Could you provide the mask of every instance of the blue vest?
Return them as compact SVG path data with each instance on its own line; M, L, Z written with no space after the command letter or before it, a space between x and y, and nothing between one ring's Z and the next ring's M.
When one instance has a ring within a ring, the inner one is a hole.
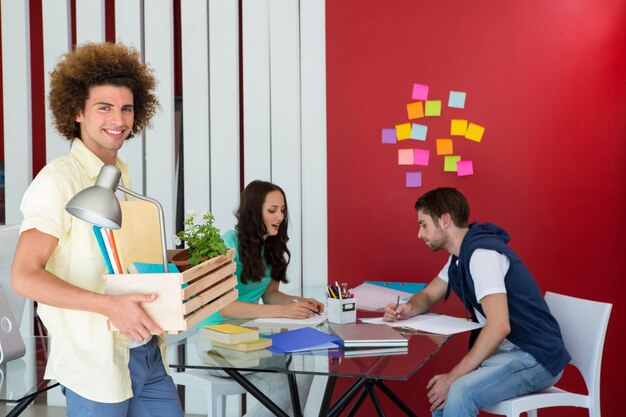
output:
M510 238L506 231L491 223L480 224L476 222L470 225L469 230L463 240L458 258L453 254L448 272L449 280L447 299L452 288L476 322L474 309L486 316L476 298L475 290L469 267L471 256L476 249L495 250L509 259L510 265L504 279L509 312L510 332L507 339L523 350L529 353L554 376L563 370L571 358L564 345L558 323L551 314L539 288L533 277L521 260L507 245Z

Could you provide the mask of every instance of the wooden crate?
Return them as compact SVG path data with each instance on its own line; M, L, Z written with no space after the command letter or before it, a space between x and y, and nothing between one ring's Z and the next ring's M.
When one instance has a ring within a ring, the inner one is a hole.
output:
M226 255L221 255L206 261L182 273L134 274L113 274L105 275L105 294L118 295L135 293L142 294L157 294L157 299L153 302L141 304L144 310L156 324L169 333L176 333L190 329L207 317L221 309L237 299L238 294L236 289L237 279L234 273L237 265L233 262L234 249L229 249Z

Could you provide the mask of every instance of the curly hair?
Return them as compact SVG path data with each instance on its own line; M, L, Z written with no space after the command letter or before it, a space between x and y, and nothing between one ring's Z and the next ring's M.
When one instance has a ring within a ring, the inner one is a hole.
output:
M287 203L285 193L279 186L265 181L256 180L247 185L241 195L240 205L236 213L238 222L235 228L238 232L239 242L239 255L243 268L240 278L242 283L253 282L258 282L264 274L266 264L271 268L271 279L280 282L287 283L286 272L290 257L290 252L286 245L289 239L287 232L288 218ZM267 236L264 241L263 236L267 234L262 217L262 209L266 196L273 191L278 191L282 193L285 201L284 218L276 236Z
M76 48L73 52L65 54L51 73L49 103L54 119L54 124L59 133L69 140L80 137L80 124L74 120L83 110L89 96L91 87L105 85L126 87L133 92L134 124L129 139L149 125L150 120L159 107L159 102L153 92L156 86L156 80L151 69L141 62L140 54L136 49L121 44L107 43L86 43Z

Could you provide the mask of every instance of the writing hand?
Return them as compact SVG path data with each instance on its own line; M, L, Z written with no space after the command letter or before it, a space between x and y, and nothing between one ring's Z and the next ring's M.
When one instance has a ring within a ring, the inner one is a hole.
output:
M411 306L409 303L401 304L392 303L385 306L383 320L390 322L398 320L403 320L409 318L413 315Z
M123 334L130 339L140 342L148 338L153 334L161 335L165 332L150 319L141 307L141 303L152 302L158 297L154 294L130 294L126 295L111 296L111 303L110 307L107 311L107 316L115 327Z
M324 310L324 304L312 298L302 298L298 301L305 303L309 306L309 308L317 312L318 313L322 313Z
M293 319L305 319L316 315L310 304L304 301L294 299L292 303L283 305L285 313L285 317Z

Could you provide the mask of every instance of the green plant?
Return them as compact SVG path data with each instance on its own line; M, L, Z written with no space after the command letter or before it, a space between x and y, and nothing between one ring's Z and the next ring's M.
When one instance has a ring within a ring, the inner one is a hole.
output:
M214 216L210 213L206 212L201 216L202 222L195 223L195 212L189 212L184 221L185 228L176 235L179 240L177 246L181 241L185 242L188 248L189 258L189 262L193 267L203 261L226 253L227 248L223 240L220 235L220 230L213 226Z

